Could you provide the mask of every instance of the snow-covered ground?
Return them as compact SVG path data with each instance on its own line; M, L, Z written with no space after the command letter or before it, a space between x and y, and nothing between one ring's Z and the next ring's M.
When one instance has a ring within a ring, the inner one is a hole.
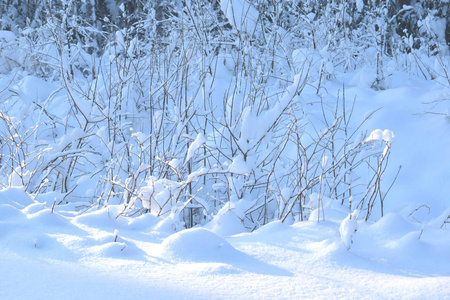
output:
M275 221L251 233L223 236L220 227L197 228L174 232L167 220L147 214L132 218L117 217L124 208L118 204L80 214L77 202L52 207L53 197L49 194L41 194L34 199L19 187L4 188L0 193L0 299L284 299L450 299L450 233L445 221L450 214L449 189L450 167L450 139L448 119L443 116L422 113L432 108L423 103L440 98L448 99L449 90L434 81L428 81L394 71L390 76L387 90L376 91L370 87L375 70L361 70L339 76L326 84L327 96L335 98L344 81L348 100L357 97L355 114L362 115L381 108L365 125L366 130L389 129L395 134L387 183L395 176L398 165L403 167L385 203L385 217L367 221L346 219L349 210L336 202L324 203L326 220L317 224L317 218L291 225Z
M410 223L398 214L393 212L374 224L361 224L350 252L341 241L338 229L343 212L332 208L328 209L329 220L318 224L313 221L289 225L273 222L252 233L223 238L205 229L199 228L182 231L169 236L167 232L154 232L156 220L148 214L130 221L114 218L121 207L112 207L77 217L71 216L61 207L53 212L41 204L28 204L32 201L18 189L8 189L0 192L2 224L1 231L0 264L1 268L0 299L40 299L44 298L63 299L183 299L281 299L285 298L394 299L444 299L450 295L450 239L447 231L428 226L422 231L422 226Z

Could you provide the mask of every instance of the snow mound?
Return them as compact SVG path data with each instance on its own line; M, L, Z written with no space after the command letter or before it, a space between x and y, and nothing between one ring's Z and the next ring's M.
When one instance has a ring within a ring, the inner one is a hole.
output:
M370 230L372 234L377 235L377 234L392 238L398 238L403 236L410 232L420 230L420 225L409 222L398 213L390 213L387 214L377 222L370 226Z
M221 236L230 236L241 233L246 232L246 229L243 224L241 220L236 213L235 210L236 209L234 203L230 202L224 206L217 214L210 223L209 223L204 227Z
M178 213L176 209L173 209L169 216L163 218L158 222L154 228L154 230L162 233L171 234L178 231L182 229L184 229L184 222L180 222L179 211Z
M46 230L55 229L58 231L65 229L75 229L76 227L66 218L56 213L51 211L51 209L44 209L34 213L28 213L27 216L29 221L36 226L40 226L46 229Z
M111 242L92 247L90 249L91 254L102 257L121 258L122 258L125 253L128 252L127 245L126 243L122 242Z
M31 204L26 207L23 209L22 210L23 213L29 215L34 214L40 212L45 209L47 209L45 205L45 203L41 203L38 202Z
M293 276L290 272L284 269L264 262L257 259L252 256L238 250L229 244L225 239L206 229L202 228L195 228L178 232L168 237L161 245L161 258L174 262L189 263L223 263L231 266L230 270L235 273L239 270L243 270L249 272L258 274L284 276Z
M279 220L275 220L277 221L273 221L263 226L256 230L253 234L260 235L276 235L284 231L290 227L286 225Z
M24 214L18 209L8 204L0 204L0 239L12 232L18 228L22 222L26 220L26 215Z
M91 212L85 213L73 219L75 224L80 224L92 227L106 229L122 227L127 225L127 221L123 218L118 217L123 210L123 205L111 205L100 210L95 210Z
M25 214L15 207L9 204L0 204L0 220L5 221L9 220L20 219L25 218Z
M8 204L14 207L21 209L26 207L27 206L35 203L29 194L26 193L23 189L23 187L9 187L1 190L0 191L0 204Z
M428 225L409 222L398 213L391 213L386 215L377 222L371 225L361 223L362 227L358 229L358 232L354 238L351 251L356 254L395 268L417 272L418 271L433 274L447 274L450 267L450 253L441 249L450 249L450 236L447 230L437 228ZM436 264L437 260L441 263Z
M145 232L151 231L155 225L158 221L158 217L150 213L147 213L135 218L130 219L128 224L128 228L132 230L140 231Z
M181 262L220 262L229 260L237 256L243 254L231 246L228 242L218 235L204 228L195 228L182 231L174 234L165 239L161 245L162 247L161 256L169 260Z

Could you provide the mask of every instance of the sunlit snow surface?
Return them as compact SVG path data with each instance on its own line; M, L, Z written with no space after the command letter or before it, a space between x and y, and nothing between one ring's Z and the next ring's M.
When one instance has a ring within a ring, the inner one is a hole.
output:
M327 220L323 222L309 221L288 225L278 222L273 222L253 232L223 237L201 227L175 233L171 230L156 230L159 220L150 214L131 219L116 217L121 211L122 206L113 206L74 217L72 205L58 206L53 211L44 203L35 202L18 187L0 190L0 282L0 299L145 299L251 299L310 298L397 299L401 298L422 299L443 299L450 294L450 236L447 230L408 221L398 213L390 213L377 222L360 222L349 251L340 238L339 227L346 214L345 209L338 205L330 204L326 211Z

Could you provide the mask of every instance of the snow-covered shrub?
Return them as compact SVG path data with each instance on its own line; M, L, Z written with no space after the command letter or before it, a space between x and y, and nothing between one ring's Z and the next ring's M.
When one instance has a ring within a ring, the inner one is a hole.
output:
M368 138L360 129L367 118L356 120L351 103L345 97L345 86L336 99L327 94L327 84L340 74L364 64L375 71L369 84L376 90L389 88L390 70L414 66L414 71L444 78L449 66L440 59L440 68L424 68L429 63L417 61L416 56L438 44L441 49L427 53L442 59L443 15L440 8L398 7L390 1L257 1L192 1L180 3L172 1L149 3L123 3L113 12L110 7L92 7L86 2L55 3L53 7L45 8L47 19L35 18L12 34L3 32L0 36L2 73L17 71L9 83L2 81L1 96L8 100L4 110L20 121L14 133L3 128L2 136L12 148L3 147L3 158L13 159L3 169L3 175L13 183L19 179L32 192L61 192L68 199L82 199L100 207L120 203L124 205L123 215L150 213L160 217L170 216L188 227L208 223L219 231L219 222L230 222L251 230L276 219L287 221L307 220L314 209L323 218L323 201L329 199L345 205L350 197L354 197L354 205L369 217L376 206L382 213L385 196L380 186L391 148L383 139ZM411 22L405 15L414 12L419 21L408 27L419 32L404 32L394 23L398 18ZM9 66L17 48L26 54ZM419 37L423 47L415 47ZM388 63L394 55L396 64ZM109 18L96 20L96 15Z

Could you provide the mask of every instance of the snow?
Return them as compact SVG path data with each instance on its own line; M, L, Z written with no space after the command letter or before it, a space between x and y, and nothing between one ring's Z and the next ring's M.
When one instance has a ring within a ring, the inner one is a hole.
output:
M33 76L25 76L20 84L20 88L18 88L23 94L23 100L29 99L39 102L38 100L45 100L52 94L56 87L52 84L48 83L41 79Z
M400 298L429 299L445 298L450 292L450 237L446 230L410 222L397 213L388 214L377 222L371 223L357 220L355 214L341 222L345 214L339 204L329 205L325 215L337 217L323 222L310 221L288 225L275 221L253 232L224 237L207 229L195 228L174 233L164 232L151 214L133 218L117 217L121 210L120 205L93 211L75 217L67 214L65 205L56 206L53 212L42 203L35 202L18 188L7 188L0 191L0 268L9 272L0 272L0 297L39 299L46 295L70 299L124 299L150 296L162 299L184 298L205 299L229 298L242 299L279 298L323 298L355 298L396 299ZM341 234L354 236L350 251L342 241Z
M361 12L363 10L364 6L364 1L362 0L356 0L356 5L358 12Z
M339 229L340 234L343 242L347 248L348 249L350 249L353 242L353 235L356 233L358 225L357 220L357 216L358 212L354 211L353 213L349 213L349 215L342 222Z
M0 39L2 39L9 42L13 41L16 37L14 33L10 31L0 30Z
M246 230L241 219L239 217L239 212L236 207L236 203L229 202L222 207L212 221L205 225L205 228L209 229L213 232L221 236L226 237L241 233L246 232Z
M203 228L193 228L195 229L181 231L170 236L161 243L161 256L167 259L174 261L209 262L222 262L234 258L243 254L234 249L230 244L221 237Z
M258 12L249 1L245 0L221 0L220 2L222 10L233 26L239 31L245 32L250 35L252 34L255 29L259 14Z
M229 171L236 174L247 175L249 174L249 168L247 167L247 163L244 159L244 157L243 155L239 155L234 158L230 166L229 167Z
M193 156L195 151L201 147L201 146L207 142L207 140L203 133L200 132L195 139L190 145L188 149L186 159L185 161L188 162Z
M258 45L255 27L266 18L258 15L255 0L221 0L221 8L244 46L236 59L231 48L218 49L216 78L207 70L201 92L191 92L196 80L186 70L186 82L178 86L176 73L165 79L162 89L167 101L160 108L151 90L151 105L133 97L132 84L121 90L119 101L109 108L115 97L111 90L136 79L121 77L124 82L107 82L108 72L100 76L95 91L74 75L73 84L62 88L55 74L47 74L45 79L17 67L23 61L10 49L19 37L8 31L0 31L0 96L2 101L0 130L3 139L11 129L15 143L1 144L2 173L0 195L0 299L145 299L410 299L447 299L450 294L450 215L449 200L450 156L449 113L448 62L431 57L435 79L425 78L411 71L414 56L399 56L385 65L383 83L379 84L379 69L368 63L343 71L328 46L321 49L297 48L270 57L287 57L293 73L279 80L276 67L261 88L257 80L266 76L262 60L254 76L255 91L248 84L240 68L251 55L245 41ZM322 136L324 125L349 121L349 131L358 130L351 145L361 144L367 153L381 153L369 162L389 160L389 168L383 169L380 197L386 196L382 213L378 199L370 219L366 221L367 204L357 207L362 195L350 187L343 200L325 196L322 192L334 180L344 180L358 188L361 176L345 165L335 179L323 174L316 178L318 189L309 188L291 167L323 142L314 164L298 167L302 176L329 168L349 146L334 156L328 151L347 139L342 128L333 133L340 136L331 144ZM109 69L125 70L117 63L123 56L132 61L141 49L137 39L129 41L125 31L114 33L119 47L127 52L104 52ZM283 204L288 207L297 196L306 199L303 222L298 221L300 208L282 223ZM194 205L215 208L200 210L198 224L188 230L182 216ZM423 30L443 28L443 21L427 19L419 23ZM335 111L342 110L343 96L347 99L347 116L340 120ZM194 99L190 108L175 105L177 98ZM194 44L183 59L196 61ZM262 217L261 205L272 207L269 218ZM305 151L298 155L298 149L296 133L300 135ZM354 0L359 14L365 10L364 1ZM184 67L176 58L166 59L169 65ZM129 188L136 185L136 191L121 192L121 181ZM289 146L273 145L284 137L289 140ZM310 13L305 16L312 25L317 15ZM205 97L197 108L196 93ZM61 58L63 68L69 65L69 58ZM74 59L75 73L83 68ZM353 98L355 103L350 121L349 112ZM202 53L202 57L201 66L210 58ZM267 36L282 29L263 31ZM55 48L45 56L57 56ZM278 163L272 170L271 158ZM402 59L408 59L402 72ZM213 116L205 122L204 115Z
M393 143L394 139L394 133L391 131L386 129L384 130L377 129L373 131L372 131L370 135L366 140L366 142L373 141L381 140L386 142L389 145Z
M370 128L391 128L371 130L366 142L382 141L394 147L391 158L393 164L402 164L407 171L391 189L395 200L386 203L388 213L382 218L367 222L359 219L356 211L349 215L347 208L330 199L311 193L309 206L313 209L310 220L289 225L274 221L249 234L242 224L243 214L252 204L251 200L235 199L226 205L202 228L184 229L175 206L162 218L149 214L129 218L118 215L124 210L124 205L110 205L102 209L92 208L81 214L75 214L72 203L52 207L54 199L63 199L57 193L41 194L34 199L17 183L0 191L0 269L9 271L0 273L0 299L18 298L39 299L46 297L72 299L122 299L152 297L160 299L190 298L196 299L353 298L389 299L442 299L450 295L450 237L446 223L450 215L446 198L448 172L446 154L450 144L446 131L449 123L415 115L422 109L421 102L435 92L431 88L419 93L415 86L430 87L427 82L397 86L400 79L409 82L405 76L392 81L391 90L374 92L369 86L354 80L362 74L348 74L348 95L357 94L366 99L360 102L360 111L370 111L379 106L384 107L366 126ZM162 182L150 179L146 192L158 203L166 202L170 192ZM73 141L83 137L84 133L74 130L57 140L53 146L59 152ZM236 174L248 174L249 170L243 155L237 155L228 170ZM272 122L291 98L282 98L262 119ZM267 128L266 124L255 132L255 128L242 128L242 136L249 139L259 138ZM206 141L203 134L199 134L189 148L187 162ZM247 126L254 126L254 117L249 110L245 110ZM175 169L182 163L178 159L168 162ZM288 199L293 190L285 188L282 194ZM330 163L330 158L322 156L323 168ZM226 185L216 183L215 189L226 190ZM319 201L323 201L324 212L318 211ZM426 207L416 210L424 202L430 207L430 214ZM317 223L319 212L326 220Z

